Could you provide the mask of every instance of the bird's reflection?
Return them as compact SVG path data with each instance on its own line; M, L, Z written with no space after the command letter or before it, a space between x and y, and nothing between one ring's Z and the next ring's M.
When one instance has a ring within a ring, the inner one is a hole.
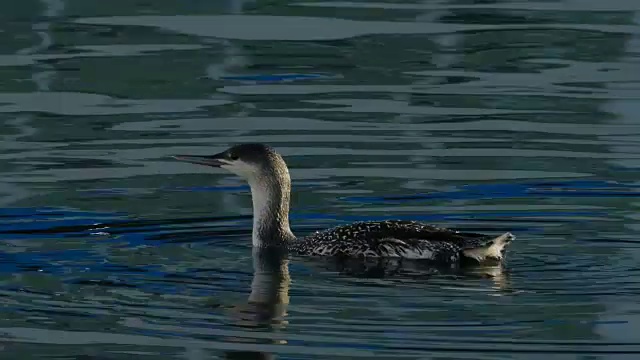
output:
M249 330L267 331L275 335L265 338L237 337L225 339L236 343L285 344L284 336L280 337L276 334L285 329L288 323L286 319L289 300L289 291L291 280L288 267L289 259L287 252L279 249L267 249L253 248L252 252L253 264L253 278L251 284L251 292L246 303L234 307L232 314L232 321L234 325ZM393 278L411 277L424 279L435 275L452 274L467 278L484 278L491 279L494 283L494 287L501 290L508 290L508 278L501 264L486 264L461 268L442 269L416 262L399 261L387 259L372 261L357 259L328 261L324 259L317 265L339 272L342 276L374 278L388 277ZM256 351L236 351L225 352L225 359L275 359L276 355L268 352Z
M446 275L469 279L488 279L492 281L494 289L502 291L510 291L509 275L502 263L496 261L495 263L488 262L481 264L469 264L465 266L455 266L451 267L441 266L435 266L431 263L420 261L414 261L403 259L388 258L376 259L348 258L336 258L331 261L314 262L316 265L330 271L334 271L343 276L359 278L368 278L387 279L391 281L395 279L412 278L421 281L425 281L432 277Z
M252 255L254 272L251 287L251 291L247 303L235 308L232 316L234 325L245 328L265 329L276 333L286 328L287 323L286 318L289 301L289 289L291 281L288 266L289 261L287 252L279 249L267 249L253 248ZM229 351L224 354L226 359L274 359L275 355L270 353L255 351ZM262 342L270 344L286 344L285 339L279 339L275 336L268 340L241 338L227 339L236 342Z

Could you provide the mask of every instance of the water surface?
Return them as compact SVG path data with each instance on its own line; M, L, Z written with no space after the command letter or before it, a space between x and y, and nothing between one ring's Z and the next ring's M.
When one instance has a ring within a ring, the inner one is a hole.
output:
M164 1L24 0L0 13L0 170L0 333L3 357L33 359L338 359L372 357L383 359L634 359L639 355L640 296L639 189L640 8L631 1L572 0L540 2L493 1L353 2L312 1ZM414 219L470 231L517 234L505 266L446 272L417 268L387 272L358 268L340 268L324 262L259 253L251 250L251 200L244 182L230 174L171 160L173 154L213 154L236 142L268 142L287 157L294 183L291 220L297 235L359 219Z

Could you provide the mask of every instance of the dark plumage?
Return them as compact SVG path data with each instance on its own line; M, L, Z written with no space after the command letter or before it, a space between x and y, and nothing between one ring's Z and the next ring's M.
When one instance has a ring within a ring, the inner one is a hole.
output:
M413 221L388 220L373 222L360 222L339 226L312 234L291 243L290 250L300 255L324 256L359 257L395 257L419 260L427 260L439 263L455 263L465 256L465 250L489 248L493 245L498 246L493 257L498 261L503 255L503 246L510 242L514 238L510 233L498 238L481 234L467 233L437 227Z
M246 179L251 187L254 217L253 232L253 247L286 247L292 252L300 255L317 256L334 256L352 258L379 258L383 257L433 261L439 263L457 263L465 258L480 262L489 259L502 260L506 246L516 237L508 232L496 237L481 234L465 233L411 221L392 220L375 222L358 222L329 229L298 239L292 233L289 226L290 177L285 161L273 148L263 144L240 144L213 156L175 156L180 160L223 168Z

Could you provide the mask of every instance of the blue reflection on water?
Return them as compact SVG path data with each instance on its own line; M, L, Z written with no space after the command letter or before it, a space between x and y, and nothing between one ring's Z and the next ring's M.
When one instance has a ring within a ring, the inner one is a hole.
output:
M0 209L0 240L5 240L8 247L12 240L25 240L54 241L67 238L85 238L113 249L122 247L157 246L165 241L174 241L177 235L184 233L183 242L197 242L201 238L223 236L230 227L226 226L216 228L215 221L229 218L170 219L158 221L132 220L122 213L92 212L66 208L10 208ZM139 286L147 291L162 293L180 293L182 285L178 279L171 279L175 274L169 274L158 265L149 264L134 267L110 262L107 256L87 245L87 249L31 250L8 252L0 252L0 273L16 273L32 271L58 275L65 282L87 281L84 275L92 273L115 274L118 280L108 280L110 286ZM639 186L600 181L568 181L540 183L469 185L450 191L404 196L384 197L356 196L342 197L344 201L363 203L389 203L408 202L435 199L480 199L571 196L600 197L639 196ZM533 217L543 217L547 220L556 217L602 215L596 211L489 211L449 214L414 214L392 217L397 219L416 220L431 222L449 220L479 219ZM303 224L307 221L314 220L328 223L389 219L389 216L334 215L317 213L296 213L290 217ZM200 276L215 277L219 288L236 286L238 277L250 276L249 272L240 271L222 272L218 269L215 275L187 271L190 280L198 281ZM225 187L209 187L162 189L169 191L229 191L248 190L247 186L229 186ZM240 226L250 228L250 217L241 216L232 218ZM516 225L510 231L527 232L540 230L530 226ZM202 288L195 290L203 296L212 295L216 290ZM564 222L579 221L563 218ZM237 245L223 244L229 248ZM198 223L208 222L206 227Z

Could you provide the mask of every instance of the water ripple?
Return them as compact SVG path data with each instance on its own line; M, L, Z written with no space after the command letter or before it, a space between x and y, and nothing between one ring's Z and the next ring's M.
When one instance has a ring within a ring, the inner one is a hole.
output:
M110 3L42 0L40 8L12 7L3 13L0 95L0 295L2 352L46 359L143 357L168 359L251 358L329 359L366 358L527 359L542 355L563 358L629 358L640 353L637 333L640 280L637 202L640 155L637 100L640 96L638 8L632 1L565 0L552 2L265 2L253 1ZM503 266L480 266L464 269L434 269L415 264L327 261L252 250L251 202L246 184L229 173L172 161L172 154L213 154L236 142L268 142L286 157L293 180L292 227L297 235L357 220L398 218L493 234L511 230L517 235Z

